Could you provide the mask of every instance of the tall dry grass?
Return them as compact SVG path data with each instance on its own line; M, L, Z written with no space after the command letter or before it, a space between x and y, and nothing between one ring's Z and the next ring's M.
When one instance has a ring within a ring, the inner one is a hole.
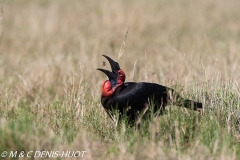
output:
M8 150L87 150L84 159L236 159L240 158L239 131L239 86L240 76L239 69L240 58L239 54L240 48L240 12L239 8L240 2L236 0L225 1L210 0L192 1L188 0L172 1L161 0L157 1L115 1L105 0L99 1L55 0L49 1L45 0L39 1L22 0L18 1L2 1L1 6L3 10L0 28L1 35L0 48L0 116L1 126L0 130L1 140L0 151ZM124 51L119 61L121 67L126 73L127 81L145 81L158 83L176 88L183 96L203 102L207 111L201 115L201 119L194 124L190 123L192 118L198 119L194 113L182 109L169 111L163 117L156 119L141 133L135 132L123 125L117 132L112 126L111 121L103 110L100 101L100 87L105 77L95 69L101 67L110 69L101 65L105 59L100 55L105 54L117 60L125 36ZM191 128L195 124L200 129L192 133Z

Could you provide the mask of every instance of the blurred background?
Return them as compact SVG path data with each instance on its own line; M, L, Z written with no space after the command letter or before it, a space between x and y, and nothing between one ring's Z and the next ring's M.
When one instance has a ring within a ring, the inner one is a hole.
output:
M66 141L71 142L70 148L81 147L94 151L88 158L99 158L99 150L107 156L110 151L100 147L103 141L105 147L110 145L103 140L110 139L105 127L111 128L107 116L100 103L101 84L107 77L95 69L100 68L110 69L108 62L101 56L105 54L118 61L127 76L126 81L145 81L157 83L171 87L176 86L182 94L199 101L213 105L219 102L219 95L223 97L228 94L229 88L221 92L212 92L217 88L221 88L222 84L231 83L234 87L230 90L239 97L240 67L240 0L200 0L196 1L188 0L100 0L43 0L39 1L27 0L2 0L1 3L0 26L0 118L3 128L10 122L25 124L25 120L20 117L30 117L26 124L26 132L19 128L19 135L39 140L39 145L23 139L9 144L9 137L17 133L18 129L10 129L8 137L0 143L19 149L38 149L45 145L49 148L64 149ZM90 133L99 133L102 141L97 146L94 139L89 138ZM42 139L54 139L55 135L62 139L61 143L52 142L51 146ZM131 152L119 152L118 154L124 155L130 159L135 159ZM149 150L164 145L151 143ZM202 148L199 152L200 157L205 154L207 149ZM210 98L205 96L205 92L210 93ZM48 130L51 134L42 134ZM157 154L161 152L157 150L152 151ZM233 96L228 96L229 103ZM189 155L197 154L194 150ZM28 132L30 126L32 133ZM145 155L149 152L141 152ZM80 130L84 128L87 132Z
M111 0L97 1L92 0L50 1L45 0L39 1L21 0L19 1L4 1L1 3L2 9L1 34L1 64L1 69L0 76L5 77L14 75L18 75L24 79L26 85L42 84L46 87L51 87L63 82L67 75L72 73L80 75L79 65L83 66L84 78L90 80L92 85L99 84L101 73L97 72L96 68L101 67L104 59L100 56L105 53L117 61L119 53L124 41L125 43L125 49L119 61L120 65L127 75L127 81L152 81L165 84L178 83L185 85L194 81L199 81L210 79L215 75L220 74L220 78L226 79L232 75L239 82L240 76L238 72L240 59L239 53L240 26L239 21L240 16L238 7L240 2L236 0L227 1L207 0L195 1L185 0L175 1L157 0L147 1L109 1ZM133 74L133 69L136 61L136 67Z

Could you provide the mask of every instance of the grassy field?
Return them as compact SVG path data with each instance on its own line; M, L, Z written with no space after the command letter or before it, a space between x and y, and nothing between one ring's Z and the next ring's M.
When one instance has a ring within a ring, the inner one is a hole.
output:
M36 151L73 151L87 151L81 159L126 159L130 160L137 159L180 159L184 160L189 159L203 160L208 159L236 160L240 158L240 52L240 0L201 0L197 1L185 0L155 0L149 1L141 0L117 1L105 0L98 1L90 0L43 0L39 1L23 0L15 1L3 0L1 4L2 10L0 28L1 39L0 44L0 158L5 150L9 154L13 151L17 151L16 157L21 157L21 152L27 153L33 151L29 154L32 158L45 159L35 156ZM174 88L184 97L202 102L205 108L203 113L198 113L174 106L169 106L165 114L157 118L150 119L150 125L144 124L139 132L123 124L115 128L100 103L101 85L106 78L97 68L110 68L108 61L104 67L102 54L106 54L119 62L127 77L127 81L144 81L157 83ZM64 156L57 159L74 159Z

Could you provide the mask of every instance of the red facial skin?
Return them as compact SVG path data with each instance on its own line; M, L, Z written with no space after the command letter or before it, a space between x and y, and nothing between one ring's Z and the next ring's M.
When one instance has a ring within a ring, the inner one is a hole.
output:
M102 85L102 96L104 97L108 97L112 95L113 95L113 94L119 86L120 86L124 83L125 79L125 74L123 70L119 70L118 73L117 85L112 87L111 84L112 83L108 80L104 81Z

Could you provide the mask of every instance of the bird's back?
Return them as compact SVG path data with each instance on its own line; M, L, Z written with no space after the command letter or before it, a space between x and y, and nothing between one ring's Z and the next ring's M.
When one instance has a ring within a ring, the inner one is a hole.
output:
M139 82L141 83L128 82L123 85L118 93L113 97L114 101L118 102L118 107L120 108L124 108L130 106L133 108L137 110L139 109L140 110L147 104L151 105L151 102L162 103L166 103L167 101L167 90L170 89L166 87L158 84L153 83Z

